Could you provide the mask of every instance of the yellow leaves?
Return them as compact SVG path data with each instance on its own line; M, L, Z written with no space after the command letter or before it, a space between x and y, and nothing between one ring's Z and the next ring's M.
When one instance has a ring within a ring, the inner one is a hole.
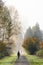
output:
M43 48L43 42L40 42L40 48Z
M24 47L29 45L30 44L34 45L35 46L39 44L39 39L32 37L28 38L26 38L23 43L23 45Z
M32 40L33 43L38 43L39 41L39 39L33 37Z
M37 44L37 48L38 46L41 50L43 47L43 42L40 42L40 40L36 38L32 37L30 38L25 39L23 45L25 46L29 46L27 45L32 44L36 46Z
M26 44L30 42L31 40L34 44L35 43L39 42L39 39L32 37L30 38L28 38L24 40L24 44L25 42Z

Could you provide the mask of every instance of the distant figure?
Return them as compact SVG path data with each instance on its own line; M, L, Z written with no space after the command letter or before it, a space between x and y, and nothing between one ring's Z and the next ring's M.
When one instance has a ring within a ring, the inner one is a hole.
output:
M19 50L17 54L18 58L19 60L20 54L20 53Z

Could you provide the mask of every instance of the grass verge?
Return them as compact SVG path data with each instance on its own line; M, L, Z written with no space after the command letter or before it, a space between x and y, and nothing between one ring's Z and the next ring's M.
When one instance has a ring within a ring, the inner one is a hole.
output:
M10 55L12 56L8 56L2 59L0 59L0 65L14 65L14 61L15 62L17 57L14 55Z
M34 55L26 55L26 56L30 63L30 65L43 65L43 58L40 58Z

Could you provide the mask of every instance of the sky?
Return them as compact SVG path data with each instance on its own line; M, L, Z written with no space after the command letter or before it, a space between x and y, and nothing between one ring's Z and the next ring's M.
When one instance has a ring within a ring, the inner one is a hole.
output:
M24 34L30 25L31 27L35 25L37 21L39 24L41 29L43 30L43 0L4 0L7 6L13 6L18 10L21 22L23 28Z

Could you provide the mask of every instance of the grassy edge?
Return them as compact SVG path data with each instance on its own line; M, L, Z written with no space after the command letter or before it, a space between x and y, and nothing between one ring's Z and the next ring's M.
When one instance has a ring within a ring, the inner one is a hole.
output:
M12 56L8 56L0 60L0 65L14 65L15 60L16 62L17 56L15 55L10 55Z
M27 54L26 56L28 60L30 63L30 65L43 65L43 59L40 58L34 55L29 55Z

